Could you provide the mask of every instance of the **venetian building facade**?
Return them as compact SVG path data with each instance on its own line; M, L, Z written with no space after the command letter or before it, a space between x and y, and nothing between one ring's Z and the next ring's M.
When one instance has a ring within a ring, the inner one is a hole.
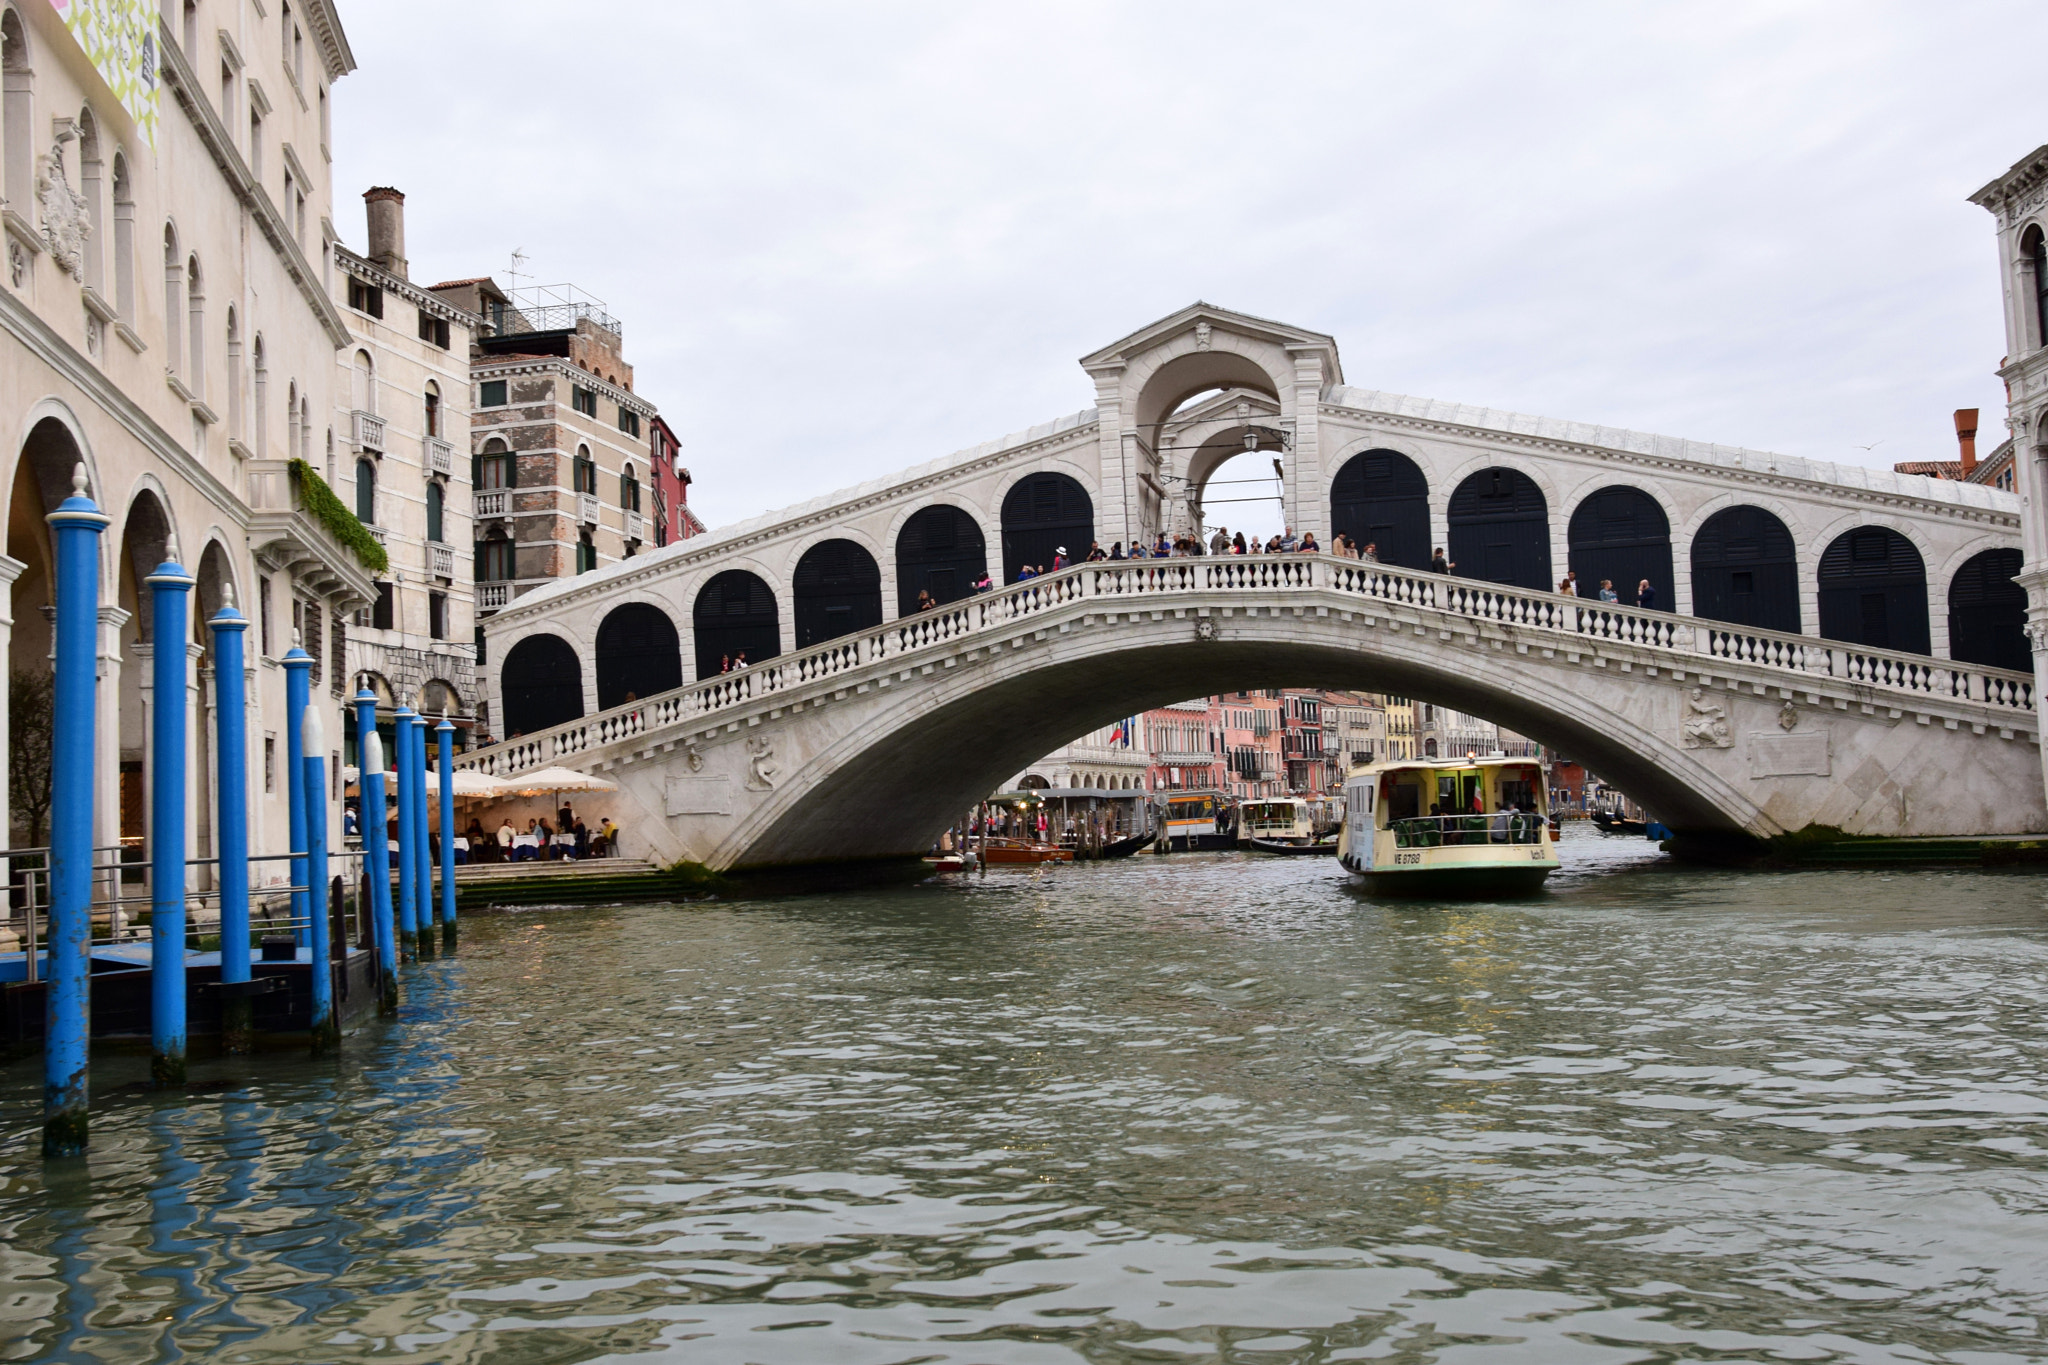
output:
M252 622L248 650L251 849L284 849L285 654L295 621L319 623L304 641L322 676L314 695L326 699L341 681L336 626L375 597L371 571L319 487L336 354L351 334L330 293L329 88L354 62L332 4L308 0L265 7L208 0L164 5L161 18L108 10L114 41L78 6L70 23L48 2L0 4L5 265L0 274L0 394L9 444L7 547L0 574L11 586L5 637L13 670L49 671L52 543L43 516L71 491L74 466L83 465L90 493L112 520L102 540L94 843L136 845L146 829L151 658L159 647L185 650L193 727L188 795L190 856L208 857L213 847L211 617L232 595ZM176 542L179 560L197 578L186 639L156 639L145 580ZM19 809L9 812L15 848L31 839Z
M2017 583L2026 595L2026 634L2038 697L2048 678L2048 521L2042 517L2043 499L2048 496L2048 145L2043 145L1971 196L1971 200L1995 216L2007 353L1999 373L2006 384L2014 475L2024 509Z
M353 344L336 353L329 479L388 556L372 602L354 613L349 632L347 671L377 694L381 713L405 704L432 716L445 712L465 730L476 704L470 431L470 350L482 320L410 282L404 235L404 195L380 186L365 193L367 254L336 245L335 297L349 323Z

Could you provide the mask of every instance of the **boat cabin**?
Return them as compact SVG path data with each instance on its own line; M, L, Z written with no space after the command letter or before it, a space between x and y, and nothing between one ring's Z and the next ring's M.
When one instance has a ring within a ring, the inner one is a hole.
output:
M1287 842L1310 842L1317 833L1308 801L1301 798L1273 798L1242 803L1239 814L1239 840L1246 843L1256 840Z
M1381 886L1399 882L1421 891L1519 889L1537 885L1558 863L1547 820L1548 795L1540 762L1525 758L1490 757L1481 759L1412 761L1371 765L1355 770L1345 783L1345 820L1339 853L1345 868Z

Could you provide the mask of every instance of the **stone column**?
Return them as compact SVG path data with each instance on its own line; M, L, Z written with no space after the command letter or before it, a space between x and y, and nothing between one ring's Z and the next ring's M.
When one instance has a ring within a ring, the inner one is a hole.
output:
M1319 445L1319 402L1324 379L1320 356L1307 348L1289 348L1296 372L1290 398L1293 411L1292 445L1284 464L1287 474L1284 508L1287 522L1297 536L1312 530L1327 551L1330 537L1328 498L1324 482Z
M27 566L24 562L0 554L0 659L6 662L10 684L12 671L11 650L11 629L13 620L11 606L11 586ZM0 694L0 764L4 764L10 754L11 724L7 698ZM7 783L0 782L0 837L5 837L8 847L12 842L11 808ZM4 916L5 910L0 908L0 916Z
M1089 371L1096 387L1096 406L1099 426L1097 452L1100 502L1096 509L1098 538L1129 543L1140 523L1139 495L1133 448L1138 432L1124 427L1129 414L1124 413L1121 392L1124 364L1120 361ZM988 546L991 575L999 584L1002 578L1000 536ZM992 510L1000 521L1000 503Z

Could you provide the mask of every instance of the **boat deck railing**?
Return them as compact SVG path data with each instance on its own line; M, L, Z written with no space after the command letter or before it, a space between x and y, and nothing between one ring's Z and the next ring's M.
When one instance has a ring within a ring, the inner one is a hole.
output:
M1545 823L1544 817L1536 813L1503 811L1486 814L1470 814L1415 817L1390 821L1389 827L1394 834L1397 849L1451 846L1511 845L1533 845L1541 842Z

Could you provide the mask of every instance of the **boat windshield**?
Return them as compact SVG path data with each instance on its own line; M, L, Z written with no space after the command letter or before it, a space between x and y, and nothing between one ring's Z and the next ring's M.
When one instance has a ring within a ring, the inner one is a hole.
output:
M1390 824L1398 849L1499 844L1534 844L1540 842L1544 823L1543 816L1529 812L1499 810L1489 814L1425 816L1394 820Z

